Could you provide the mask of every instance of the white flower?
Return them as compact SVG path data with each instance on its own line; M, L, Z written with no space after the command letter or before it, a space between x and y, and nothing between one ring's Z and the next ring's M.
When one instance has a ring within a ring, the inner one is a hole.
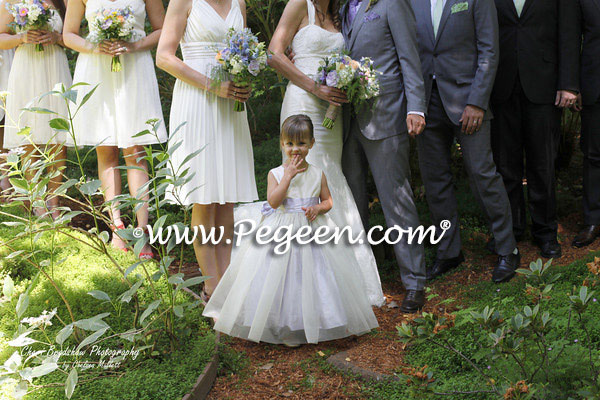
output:
M57 308L54 308L49 314L45 309L40 316L36 317L24 318L20 323L28 323L32 327L36 327L41 326L43 327L52 325L51 319L55 316L57 312Z

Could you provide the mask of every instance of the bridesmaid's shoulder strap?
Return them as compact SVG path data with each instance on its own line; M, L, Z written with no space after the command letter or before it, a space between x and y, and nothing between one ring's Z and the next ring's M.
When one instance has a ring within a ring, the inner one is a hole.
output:
M233 8L234 7L240 9L240 7L239 0L232 0L232 2L231 7Z
M307 1L308 17L308 24L311 25L315 24L315 7L312 1L313 0L305 0Z

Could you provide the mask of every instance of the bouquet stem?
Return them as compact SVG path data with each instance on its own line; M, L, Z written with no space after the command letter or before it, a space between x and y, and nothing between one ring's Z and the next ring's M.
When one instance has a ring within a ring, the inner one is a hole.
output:
M43 44L39 43L35 44L35 50L39 52L44 51L44 47Z
M115 56L112 58L111 65L111 72L119 72L122 70L121 59L120 61L120 56Z
M335 121L339 113L339 111L340 107L335 105L330 104L326 112L326 114L322 124L325 128L330 129L334 128Z
M236 100L234 104L234 111L238 112L242 112L245 110L245 106L244 103L240 102L241 101Z

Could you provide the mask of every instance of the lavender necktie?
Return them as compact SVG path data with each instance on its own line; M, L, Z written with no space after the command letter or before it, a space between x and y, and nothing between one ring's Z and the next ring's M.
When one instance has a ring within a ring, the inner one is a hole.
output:
M360 6L360 1L358 0L349 0L348 19L348 25L351 26L354 18L356 15Z

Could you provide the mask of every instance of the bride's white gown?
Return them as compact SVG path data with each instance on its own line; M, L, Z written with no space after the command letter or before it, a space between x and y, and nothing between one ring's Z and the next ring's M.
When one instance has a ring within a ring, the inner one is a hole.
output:
M334 205L328 214L339 228L350 226L354 237L364 228L350 189L342 172L341 164L343 140L342 118L338 118L333 130L328 130L321 125L329 104L290 82L287 87L281 110L281 124L289 115L306 114L311 118L314 127L315 143L307 158L308 162L322 169L325 173L333 199ZM312 79L316 76L320 60L332 53L341 51L345 44L341 33L328 31L315 24L315 9L311 0L307 0L309 24L298 31L292 41L292 49L295 54L294 65ZM364 285L371 304L381 306L384 302L377 266L370 245L366 241L366 231L363 235L364 244L351 245L361 269Z

